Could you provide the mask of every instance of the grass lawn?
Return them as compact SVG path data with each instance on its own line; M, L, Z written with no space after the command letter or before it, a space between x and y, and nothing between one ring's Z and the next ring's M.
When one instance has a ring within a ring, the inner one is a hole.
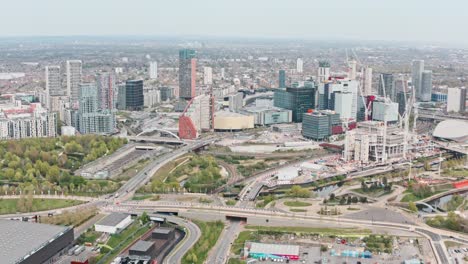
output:
M121 174L117 176L117 179L121 180L125 180L129 179L133 177L140 171L150 163L152 161L149 159L144 159L142 160L141 160L132 166L124 170Z
M376 198L385 195L389 194L393 192L393 190L387 191L386 191L382 189L378 189L371 191L364 191L360 188L355 188L357 189L353 189L350 191L357 193L372 197Z
M285 200L284 205L292 207L304 207L312 205L311 203L299 201L286 201Z
M182 156L177 159L166 164L156 171L154 175L152 176L151 180L155 180L155 179L163 181L176 166L177 168L177 165L184 162L189 159L193 155L187 154Z
M32 199L32 205L31 210L24 210L24 212L44 211L49 210L68 207L78 205L84 203L83 201L72 200L60 199ZM19 212L18 207L17 209L19 199L0 199L0 214L13 214Z
M228 262L228 264L245 264L246 262L246 261L235 258L230 258Z
M255 236L254 232L256 232L252 230L248 230L250 231L244 231L240 232L238 236L234 242L231 249L231 252L237 255L239 255L244 246L244 243L247 241L254 240Z
M224 224L220 221L212 222L208 222L198 221L194 220L193 222L200 228L201 232L201 236L195 244L185 255L182 260L182 264L203 264L208 256L208 253L213 247L216 243L221 233L224 228Z
M292 212L307 212L307 210L298 208L290 208L289 210Z
M421 200L437 194L447 191L448 190L444 189L442 190L438 190L425 197L417 196L410 190L407 190L403 193L407 193L406 194L401 200L401 202L413 202Z
M348 206L347 210L352 211L359 211L360 209L359 208L349 207Z
M106 256L104 263L108 263L116 257L125 248L133 242L138 239L152 227L148 225L141 226L138 221L136 221L128 227L124 231L119 234L113 235L111 237L107 243L106 246L113 248L112 253ZM102 261L105 254L102 253L93 260L97 262L98 260ZM123 243L120 246L119 243Z
M451 241L444 241L446 247L449 248L455 248L453 247L457 248L465 246L463 244Z
M150 199L152 201L157 201L161 198L160 197L159 195L148 194L138 195L139 194L132 196L132 200L138 200L136 201Z
M84 233L78 238L78 243L83 244L89 242L89 243L93 243L100 237L101 233L96 231L89 230Z

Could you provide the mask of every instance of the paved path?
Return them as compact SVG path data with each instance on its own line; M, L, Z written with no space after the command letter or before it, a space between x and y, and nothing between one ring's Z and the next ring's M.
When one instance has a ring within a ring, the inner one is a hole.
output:
M231 221L229 225L224 229L219 238L215 246L211 250L206 262L210 264L223 264L227 262L231 246L235 240L240 230L241 226L241 221Z
M186 235L182 241L177 245L165 259L163 262L165 264L180 264L184 256L193 246L197 242L201 235L201 232L198 226L192 222L177 217L167 216L163 216L169 221L174 223L185 228Z

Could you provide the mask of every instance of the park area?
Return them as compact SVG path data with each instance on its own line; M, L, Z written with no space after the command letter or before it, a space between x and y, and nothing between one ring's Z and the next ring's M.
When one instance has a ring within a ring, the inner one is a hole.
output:
M22 213L51 210L62 208L78 205L84 203L81 201L61 199L35 199L31 197L22 197L18 199L0 199L0 214L9 214Z

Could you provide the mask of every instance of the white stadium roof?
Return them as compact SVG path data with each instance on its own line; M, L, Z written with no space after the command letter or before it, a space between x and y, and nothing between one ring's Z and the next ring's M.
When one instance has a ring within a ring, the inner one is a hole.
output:
M460 120L456 120L450 119L452 120L446 120L439 123L436 127L433 132L433 136L439 138L451 140L459 142L468 142L468 122Z

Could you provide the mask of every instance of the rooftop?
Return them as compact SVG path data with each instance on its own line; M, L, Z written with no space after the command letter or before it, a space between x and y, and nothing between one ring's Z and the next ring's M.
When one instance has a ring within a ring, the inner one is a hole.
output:
M163 234L168 234L174 231L174 228L168 228L160 227L162 228L158 228L154 229L152 233Z
M135 251L146 252L154 245L154 242L149 241L139 240L130 248L131 251Z
M15 263L26 256L30 255L60 236L70 229L69 227L51 225L11 220L0 220L0 263Z
M252 242L254 243L251 243L250 252L253 253L271 254L276 255L299 255L299 246L295 245L279 244L274 244L256 243Z
M101 220L97 223L98 225L111 226L115 226L121 222L130 215L122 213L112 213Z

